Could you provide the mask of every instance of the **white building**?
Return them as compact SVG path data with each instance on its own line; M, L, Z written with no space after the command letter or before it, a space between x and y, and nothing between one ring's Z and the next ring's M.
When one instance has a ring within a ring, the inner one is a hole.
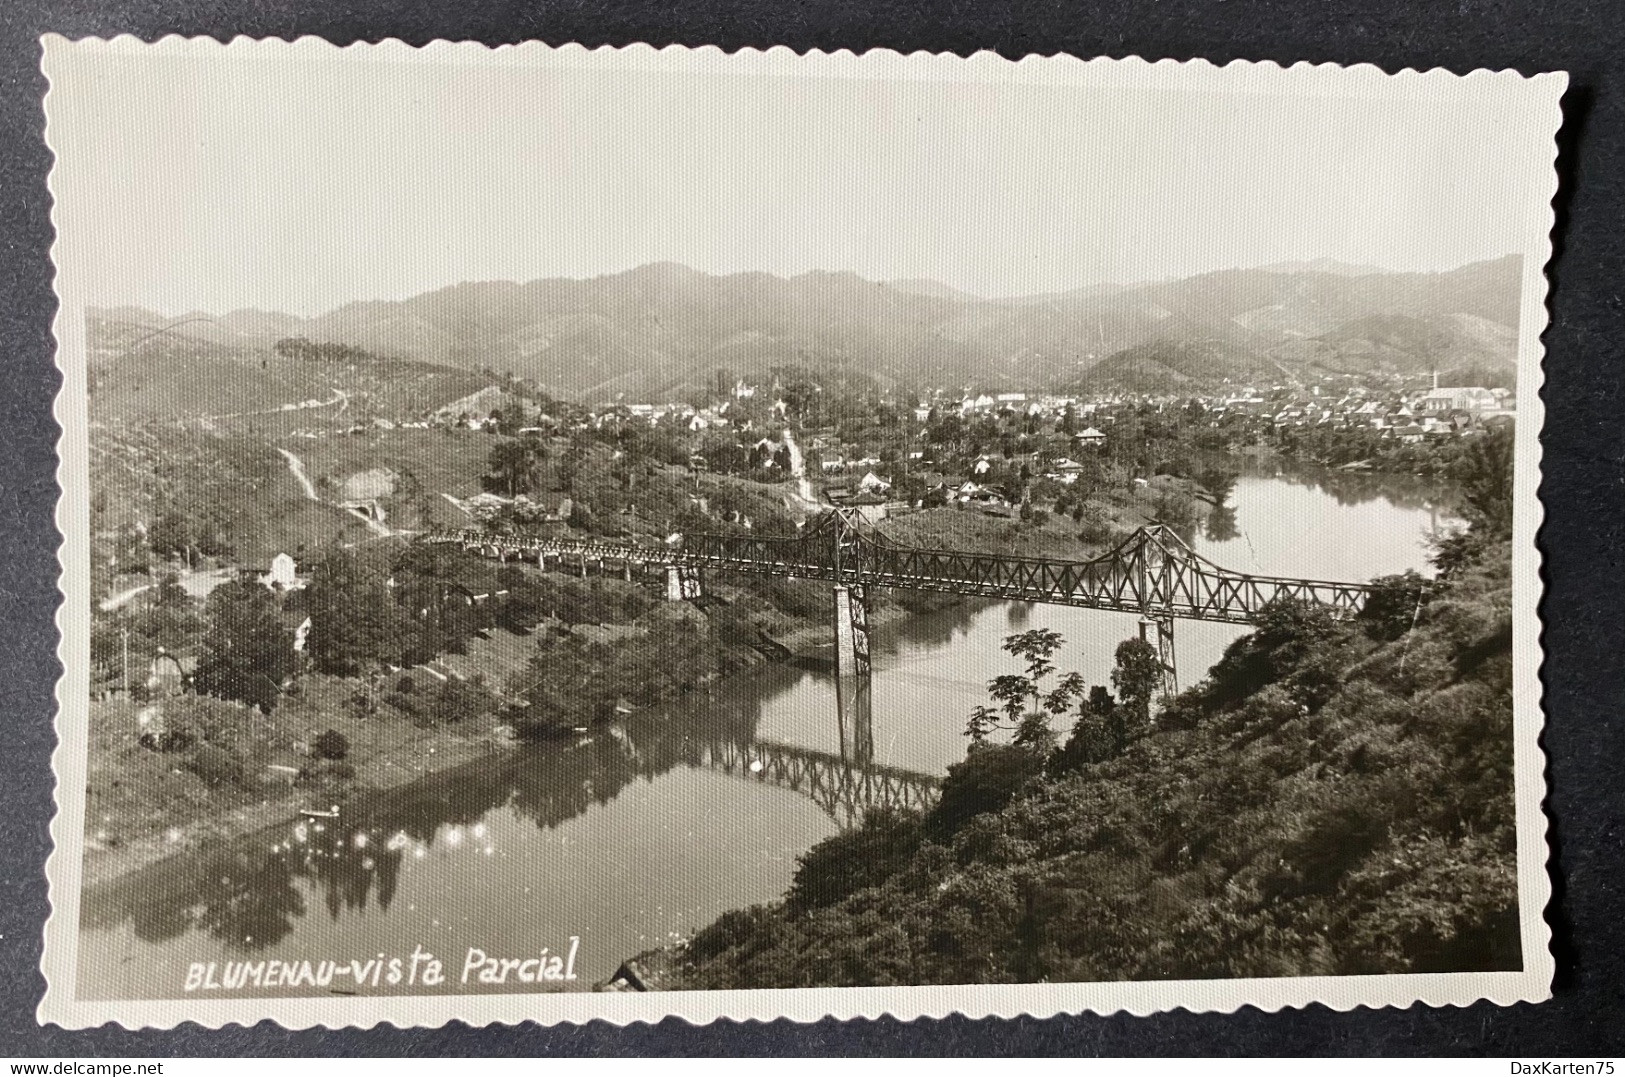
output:
M1434 388L1415 401L1414 411L1419 414L1439 414L1457 410L1475 412L1496 410L1501 404L1492 390L1480 387L1456 387L1452 388Z
M269 571L260 577L260 582L269 589L292 590L303 588L306 583L297 576L297 563L293 557L286 553L279 553L272 559Z

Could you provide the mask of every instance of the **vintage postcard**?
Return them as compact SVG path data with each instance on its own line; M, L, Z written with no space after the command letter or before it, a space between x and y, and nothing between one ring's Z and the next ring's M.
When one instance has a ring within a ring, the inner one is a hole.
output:
M1537 608L1541 356L1562 75L976 56L325 43L46 39L59 298L63 638L43 1021L72 1026L278 1021L284 1026L1095 1012L1539 1001L1551 986Z

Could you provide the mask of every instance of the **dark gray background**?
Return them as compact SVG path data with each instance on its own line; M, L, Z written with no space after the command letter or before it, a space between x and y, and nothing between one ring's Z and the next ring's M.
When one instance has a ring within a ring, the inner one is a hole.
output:
M541 2L250 0L11 0L0 12L0 331L5 350L6 390L0 398L0 719L0 1056L352 1054L793 1054L814 1053L1139 1054L1404 1054L1581 1055L1625 1053L1625 905L1620 877L1625 756L1621 735L1622 490L1625 486L1622 374L1625 133L1625 7L1610 0L1228 0L1097 0L1090 4L858 0ZM1542 1005L1338 1013L1319 1007L1293 1012L1000 1021L841 1022L583 1027L288 1032L274 1025L132 1033L115 1028L73 1033L36 1024L42 924L49 908L42 871L53 807L50 763L56 640L55 424L48 174L51 158L43 143L38 35L52 30L67 35L322 36L340 44L395 36L416 45L438 38L622 45L630 43L959 52L992 49L1012 59L1029 53L1357 63L1399 68L1569 70L1572 86L1565 97L1546 376L1545 475L1545 687L1555 899L1546 914L1556 933L1556 998Z

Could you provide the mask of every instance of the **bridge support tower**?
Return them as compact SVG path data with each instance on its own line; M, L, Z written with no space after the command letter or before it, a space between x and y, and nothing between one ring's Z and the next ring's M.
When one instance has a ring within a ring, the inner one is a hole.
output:
M1150 643L1149 632L1154 627L1156 634L1155 644L1162 669L1162 692L1172 694L1179 692L1174 637L1173 616L1145 614L1139 622L1139 635L1141 640Z
M703 584L700 569L679 565L668 565L667 570L666 598L671 601L693 600L703 596Z
M853 676L868 677L871 670L868 613L864 588L859 585L837 585L833 590L837 674L842 677Z
M836 644L837 702L842 757L861 764L871 763L874 757L870 639L866 598L862 585L837 585L833 590L833 612Z

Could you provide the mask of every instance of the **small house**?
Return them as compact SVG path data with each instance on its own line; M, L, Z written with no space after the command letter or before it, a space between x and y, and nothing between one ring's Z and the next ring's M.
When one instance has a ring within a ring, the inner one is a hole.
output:
M876 475L874 471L869 471L859 480L858 487L859 491L866 494L883 494L891 490L892 484Z
M259 582L271 590L287 591L302 588L306 583L298 577L298 565L295 559L284 551L273 557L267 571L259 576Z

